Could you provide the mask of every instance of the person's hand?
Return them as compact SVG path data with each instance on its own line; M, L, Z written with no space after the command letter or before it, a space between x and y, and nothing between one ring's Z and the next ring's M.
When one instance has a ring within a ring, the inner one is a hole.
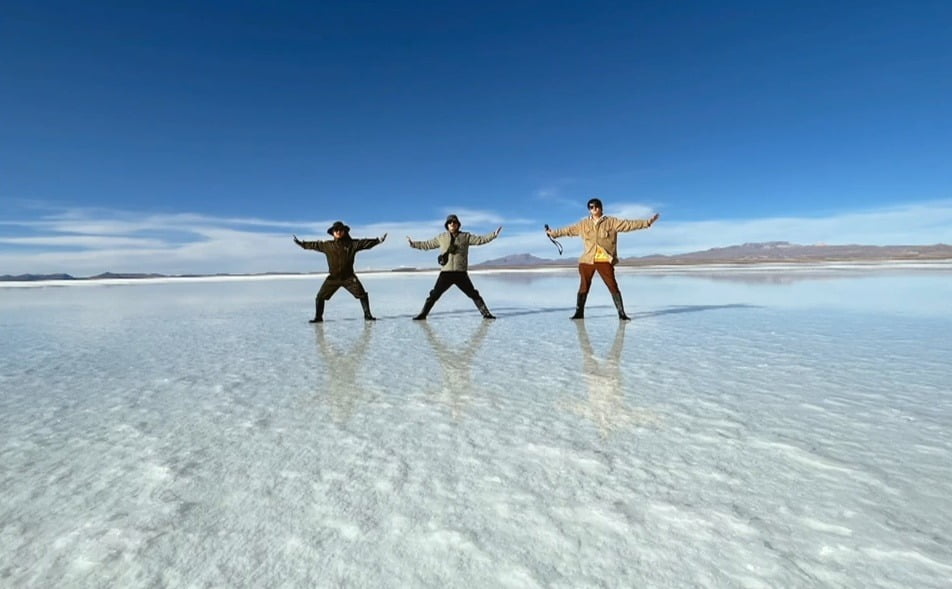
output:
M410 238L412 237L407 236L407 240L408 242L412 247L412 243L414 241Z
M546 235L551 238L553 234L553 231L547 226L546 225L545 231Z
M382 243L385 241L388 234L386 232L383 236L379 238L380 243Z
M304 244L303 243L296 235L292 234L293 242L299 246L301 246Z
M494 233L494 236L498 236L501 232L502 230L502 226L501 226L497 228Z
M659 219L660 215L660 214L656 213L649 219L647 223L648 227L652 225Z

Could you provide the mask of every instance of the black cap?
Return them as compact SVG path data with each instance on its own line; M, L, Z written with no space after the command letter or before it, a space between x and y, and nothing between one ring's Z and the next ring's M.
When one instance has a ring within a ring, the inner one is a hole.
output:
M448 227L450 222L454 222L461 226L460 220L459 219L456 214L452 214L448 215L444 224L444 226L448 231Z

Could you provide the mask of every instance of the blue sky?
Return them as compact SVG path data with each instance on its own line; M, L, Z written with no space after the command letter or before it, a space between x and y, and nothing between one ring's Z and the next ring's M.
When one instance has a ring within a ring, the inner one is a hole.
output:
M0 42L0 274L28 272L240 272L321 270L324 261L293 246L289 234L325 239L327 226L341 218L361 237L389 233L388 242L358 258L360 268L433 265L428 254L408 248L404 236L424 239L439 233L446 213L459 213L465 229L483 234L503 225L500 239L473 252L474 261L527 252L549 258L557 254L540 229L575 222L591 195L604 199L607 213L639 219L659 211L662 220L650 230L625 235L620 242L622 256L685 252L752 241L891 244L952 242L952 3L941 1L896 2L278 2L14 2L5 3ZM566 257L579 252L578 240L566 240Z

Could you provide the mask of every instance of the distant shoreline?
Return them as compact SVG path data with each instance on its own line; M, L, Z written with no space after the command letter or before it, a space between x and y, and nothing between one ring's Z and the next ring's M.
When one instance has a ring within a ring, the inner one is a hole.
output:
M905 263L939 263L952 260L952 246L946 244L869 246L865 245L800 245L783 241L755 242L673 255L656 254L640 257L629 257L619 260L617 268L687 268L724 266L753 267L781 264L791 265L844 264L867 265ZM323 272L270 272L232 274L226 273L170 275L154 273L119 273L107 272L92 276L78 277L63 273L0 275L0 285L14 283L78 283L112 281L167 279L245 279L253 277L319 277L327 274ZM577 259L573 256L555 259L540 258L527 253L504 256L471 265L470 270L476 272L496 270L513 271L577 268ZM362 273L414 273L439 271L437 267L425 268L400 266L388 269L357 270Z
M714 271L725 272L795 273L809 271L855 271L900 270L952 271L952 259L931 259L927 260L854 260L762 261L717 261L638 264L620 263L616 268L621 272L626 273L631 270L643 270L651 274L689 274ZM52 286L109 285L143 284L148 283L256 281L279 279L324 279L327 272L295 273L270 272L249 274L175 275L130 275L114 274L103 276L82 278L72 277L67 279L43 278L24 280L0 279L0 287L22 288ZM577 265L574 261L570 263L527 266L472 266L470 272L484 274L517 273L554 273L574 271ZM361 276L396 276L410 274L435 274L439 272L439 268L402 268L398 269L357 269Z

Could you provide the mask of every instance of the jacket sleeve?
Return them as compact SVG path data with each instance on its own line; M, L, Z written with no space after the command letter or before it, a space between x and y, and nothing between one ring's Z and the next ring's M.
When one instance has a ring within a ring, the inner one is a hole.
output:
M303 241L300 245L303 249L312 250L323 252L325 251L324 247L327 242L325 241Z
M483 245L488 243L494 240L498 235L494 233L490 233L482 236L475 235L467 232L468 238L468 243L471 245Z
M361 239L354 240L355 250L359 251L362 250L370 249L381 243L381 240L378 238L367 238Z
M552 231L552 236L555 237L576 236L580 235L582 225L583 221L576 222L576 224L553 230Z
M440 247L437 236L429 240L421 241L410 241L410 246L415 249L428 250L436 249Z
M628 220L613 218L612 228L617 232L626 232L644 229L649 227L647 220Z

